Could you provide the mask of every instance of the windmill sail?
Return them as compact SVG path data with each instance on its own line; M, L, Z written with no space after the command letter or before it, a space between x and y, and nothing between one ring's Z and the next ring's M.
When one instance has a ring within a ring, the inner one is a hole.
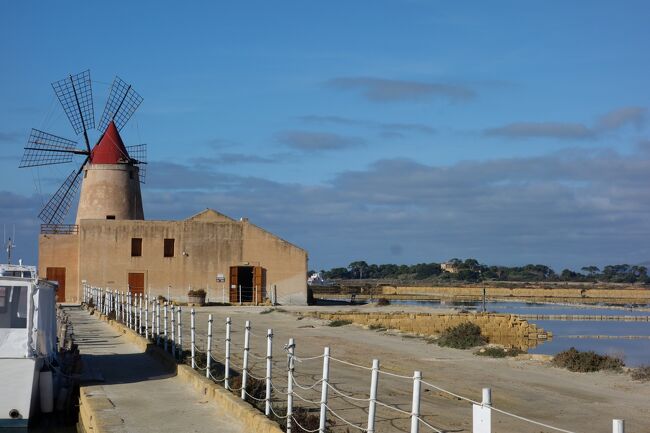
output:
M147 144L140 144L138 145L126 146L127 151L130 156L133 163L139 166L139 181L143 184L145 183L146 175L146 168L147 160L146 162L147 154L146 156Z
M67 214L70 208L72 201L76 194L79 188L81 168L78 170L73 170L43 208L38 216L46 224L55 224L59 225L64 223Z
M90 150L90 146L86 130L94 128L95 124L94 115L94 108L92 94L92 89L89 70L80 73L52 83L53 88L74 130L76 134L84 133L84 136L88 150Z
M105 106L99 125L99 130L103 132L111 121L114 121L118 130L121 130L131 117L143 100L143 98L128 84L116 76L112 84L108 100Z
M27 144L24 149L24 153L19 168L59 164L71 162L74 154L82 154L85 152L76 148L76 142L45 132L36 129L32 129Z

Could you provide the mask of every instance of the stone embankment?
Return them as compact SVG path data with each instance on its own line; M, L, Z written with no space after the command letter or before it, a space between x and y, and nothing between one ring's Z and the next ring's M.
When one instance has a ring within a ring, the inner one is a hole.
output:
M535 302L599 303L603 302L613 304L650 304L650 290L642 287L627 286L618 288L606 288L602 287L586 288L582 286L578 287L546 286L520 287L470 286L409 286L387 285L375 285L373 286L338 286L314 287L313 291L316 298L349 298L353 294L359 299L368 299L380 296L390 299L417 300L477 301L482 299L484 289L487 298L491 300L519 300Z
M567 321L612 321L635 322L650 322L650 316L639 316L617 315L558 315L536 314L520 314L519 317L525 320L544 320Z
M305 314L324 320L345 320L361 325L391 329L428 336L436 336L449 328L468 322L478 325L481 329L481 333L486 337L490 343L500 344L525 350L537 346L541 341L545 341L552 337L552 334L514 315L487 313L464 313L448 314L395 312L383 313L342 312L328 313L314 312Z

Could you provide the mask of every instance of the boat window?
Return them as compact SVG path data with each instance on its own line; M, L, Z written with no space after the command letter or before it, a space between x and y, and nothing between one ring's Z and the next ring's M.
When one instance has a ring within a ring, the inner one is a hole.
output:
M0 286L0 328L26 328L27 324L27 308L28 288L25 286Z

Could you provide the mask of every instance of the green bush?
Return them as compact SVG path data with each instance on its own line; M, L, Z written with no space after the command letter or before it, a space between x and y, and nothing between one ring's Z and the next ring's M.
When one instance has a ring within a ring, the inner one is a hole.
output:
M386 298L378 298L377 302L376 303L377 306L386 306L390 305L390 300Z
M552 362L555 366L562 367L575 372L593 372L601 370L620 370L625 365L622 359L615 356L601 355L591 351L582 352L572 347L570 349L559 353L555 355Z
M438 345L448 347L462 349L466 349L482 345L487 343L487 339L481 335L481 329L478 325L467 322L450 328L446 329L437 340Z
M636 368L631 371L631 376L634 380L638 380L643 382L650 381L650 365L643 365L637 368Z
M333 327L338 327L348 325L352 323L352 321L348 320L333 320L328 323L328 326Z
M488 347L487 348L481 349L475 353L476 355L497 358L513 357L518 355L524 352L517 348Z

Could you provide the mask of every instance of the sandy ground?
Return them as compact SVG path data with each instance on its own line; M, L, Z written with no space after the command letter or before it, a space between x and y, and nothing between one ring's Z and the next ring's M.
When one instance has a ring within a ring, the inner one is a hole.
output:
M380 359L381 370L411 377L414 370L422 371L423 380L472 399L480 400L482 387L491 387L494 407L564 429L579 432L611 432L613 418L625 419L627 433L650 431L650 411L646 410L650 397L650 385L632 381L628 375L608 372L576 373L553 367L542 361L485 358L476 356L470 351L442 348L394 331L373 331L354 325L330 327L322 320L298 317L296 313L315 309L337 311L351 307L286 307L279 311L263 314L267 307L197 307L196 321L197 345L205 348L208 313L214 316L214 358L224 360L225 317L232 317L232 359L235 369L239 370L242 360L245 321L250 319L252 326L251 352L252 374L262 378L265 374L266 330L273 328L273 381L279 391L274 394L277 401L274 407L281 412L287 397L281 393L286 387L286 353L283 348L291 336L296 339L296 356L309 357L323 354L323 346L329 346L331 357L369 367L373 358ZM445 432L471 432L471 405L423 385L421 411L428 423ZM368 398L371 371L337 362L333 358L330 368L331 382L345 394L360 398ZM381 374L379 381L379 400L410 412L412 389L412 380ZM347 399L330 391L330 405L336 413L364 428L367 421L367 402ZM409 432L408 415L379 406L377 410L377 432ZM493 432L550 432L554 430L528 423L493 412ZM322 358L296 363L296 380L303 386L313 385L322 375ZM185 348L189 348L189 307L183 307L183 333ZM295 389L300 396L313 401L320 400L320 385L311 390ZM335 422L335 431L345 431L344 423L329 415ZM304 407L318 409L313 405L296 399L296 403ZM418 311L417 307L412 308L400 306L399 311ZM378 307L363 306L356 309L371 311ZM421 425L420 432L431 431L428 427ZM358 431L350 426L350 432Z

